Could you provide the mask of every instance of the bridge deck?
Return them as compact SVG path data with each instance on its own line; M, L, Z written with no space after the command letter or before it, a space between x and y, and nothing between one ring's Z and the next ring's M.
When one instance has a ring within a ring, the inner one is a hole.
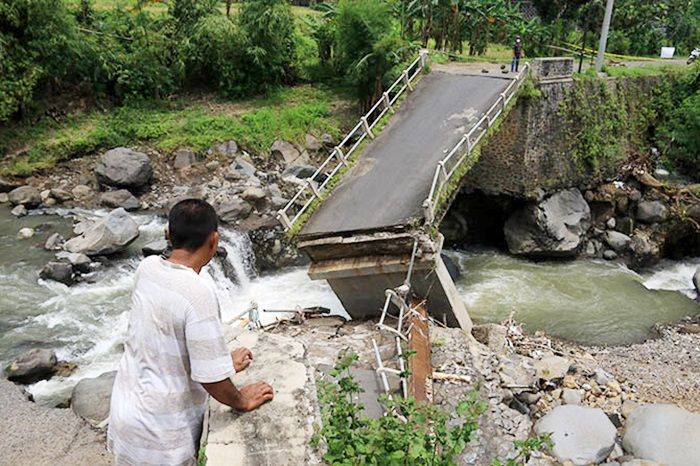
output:
M494 102L509 83L510 79L499 76L466 74L458 67L438 67L422 79L414 92L410 94L384 130L367 146L354 167L346 173L329 197L314 213L300 233L304 237L320 237L354 232L384 230L404 226L422 217L422 204L428 194L437 164Z

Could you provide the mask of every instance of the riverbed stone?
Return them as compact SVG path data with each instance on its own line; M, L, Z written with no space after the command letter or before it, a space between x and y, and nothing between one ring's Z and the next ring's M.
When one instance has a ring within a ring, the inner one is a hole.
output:
M150 159L146 154L122 147L106 151L95 166L95 173L99 182L104 185L125 188L140 191L151 181L153 174L153 170Z
M306 133L305 137L305 141L304 146L307 151L311 153L315 153L319 151L323 148L323 142L314 136L314 135Z
M32 349L20 355L5 368L5 374L10 381L23 384L29 384L48 379L54 375L57 362L57 358L54 350L44 349Z
M62 283L68 286L72 285L74 283L73 272L73 266L69 263L52 261L45 265L41 270L39 274L40 278L46 280L50 280Z
M56 254L57 259L66 261L72 266L74 270L81 273L85 273L89 272L90 268L91 260L87 255L80 253L73 253L66 251L61 251Z
M80 184L76 186L71 190L72 197L76 199L85 199L93 196L93 192L92 188L86 185Z
M576 254L579 248L582 236L590 228L591 215L589 207L579 190L574 188L557 192L538 203L531 203L514 212L507 220L504 227L505 238L509 249L512 254L533 256L571 256Z
M216 153L229 156L233 156L237 154L239 150L238 144L232 140L222 142L218 144L213 148L213 152Z
M44 249L50 251L54 251L61 250L65 241L64 237L59 233L55 232L49 236L46 240L44 244Z
M2 192L0 192L0 204L5 204L9 202L9 197L8 193Z
M230 165L230 170L237 173L239 175L244 178L249 178L255 176L256 168L251 162L240 156Z
M104 218L88 227L84 233L67 241L64 247L67 251L75 253L82 253L89 256L104 255L108 255L125 250L139 235L138 225L123 208L119 208L112 211Z
M252 205L244 200L237 196L234 196L216 205L217 214L222 222L232 224L249 216L252 210Z
M189 167L198 163L198 158L195 152L190 149L179 149L174 153L173 168L179 170Z
M617 258L618 257L617 253L613 250L612 249L608 249L603 252L603 255L604 259L609 260L613 260Z
M35 232L35 230L31 228L27 227L24 227L19 230L17 234L17 239L21 240L25 240L30 239L34 236Z
M507 344L507 330L505 326L493 323L485 323L487 324L475 325L472 330L472 334L476 340L485 345L498 354L505 352Z
M269 149L273 160L280 162L286 166L296 163L304 163L308 162L308 158L303 156L301 152L290 142L282 140L276 140Z
M562 463L568 461L575 465L585 465L602 462L614 448L617 432L615 427L604 412L600 409L574 405L565 405L556 407L548 414L539 420L534 427L537 434L551 433L551 438L554 444L552 452Z
M612 249L618 253L622 252L628 249L631 242L631 238L625 234L615 231L606 231L604 234L604 240Z
M109 413L112 389L117 372L112 370L94 378L85 378L79 381L73 389L71 397L71 407L74 412L94 426L102 426L104 422L108 417Z
M636 213L637 218L640 222L650 224L664 222L668 217L668 208L662 201L645 201L638 204Z
M557 356L549 356L535 361L534 366L537 378L545 380L562 379L567 373L571 365L571 361L563 357Z
M566 405L580 405L582 400L582 396L580 391L576 389L564 388L563 387L561 397L562 403Z
M621 415L625 418L629 418L630 416L640 405L639 403L633 400L625 400L621 405L620 411Z
M39 190L33 186L26 185L17 188L9 192L8 197L11 204L16 206L21 205L29 209L38 207L41 202L41 195Z
M142 247L142 253L147 257L153 255L161 255L167 251L168 247L168 241L164 238L163 238L150 242Z
M22 217L28 215L28 212L25 206L20 204L16 206L11 210L11 214L16 217Z
M627 421L626 431L622 441L624 449L638 458L655 461L668 466L700 466L700 414L692 413L671 404L650 404L639 407L632 412Z
M51 198L52 196L57 201L61 203L69 201L72 199L72 194L67 191L63 189L57 188L55 188L50 190L51 194Z
M259 187L247 187L240 196L245 200L254 203L256 203L264 199L266 195L265 190Z
M110 191L101 194L100 199L100 203L106 207L115 208L121 207L128 211L138 210L140 207L140 202L129 190L121 189L120 190Z

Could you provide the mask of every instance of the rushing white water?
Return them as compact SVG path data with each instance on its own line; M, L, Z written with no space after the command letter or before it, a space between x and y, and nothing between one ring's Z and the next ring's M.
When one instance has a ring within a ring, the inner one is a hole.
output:
M57 404L69 397L73 386L82 378L95 376L116 368L121 355L128 321L133 275L140 261L140 248L149 242L163 236L166 224L164 218L142 214L132 215L139 225L140 235L123 257L113 259L109 264L86 276L86 281L69 287L56 282L37 279L38 271L53 256L41 247L47 235L58 229L65 235L70 235L70 220L54 215L33 216L18 220L3 213L0 217L0 256L5 258L0 264L0 327L3 332L0 342L0 360L7 360L25 350L34 347L53 348L60 359L76 362L79 368L68 378L56 377L27 387L37 401L46 404ZM286 315L265 313L265 309L292 309L296 307L325 306L337 314L345 314L341 305L326 283L310 281L304 268L290 268L275 274L257 277L250 241L246 234L222 228L220 245L228 252L225 259L215 259L203 272L217 294L222 310L222 319L227 320L247 309L252 300L259 304L261 321L266 324ZM16 231L23 226L36 227L51 223L40 231L32 242L19 244L15 237ZM62 216L76 214L88 218L98 218L106 215L107 211L53 211ZM18 261L12 256L21 248L27 249Z

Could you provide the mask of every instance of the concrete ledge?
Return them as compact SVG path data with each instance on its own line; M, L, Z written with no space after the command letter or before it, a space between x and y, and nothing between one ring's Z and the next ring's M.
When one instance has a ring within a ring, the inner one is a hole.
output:
M246 331L228 343L231 349L243 346L250 348L255 355L251 367L231 378L238 388L255 381L265 381L271 384L275 391L275 400L250 413L238 413L212 399L210 405L208 437L205 449L208 466L239 465L243 466L321 464L317 454L310 444L314 432L313 423L320 419L313 368L306 362L306 350L304 345L289 337L261 332Z

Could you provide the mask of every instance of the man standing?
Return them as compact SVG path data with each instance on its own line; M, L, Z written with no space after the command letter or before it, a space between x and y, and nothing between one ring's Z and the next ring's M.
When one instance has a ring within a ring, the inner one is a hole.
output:
M125 349L112 392L108 438L108 446L118 465L196 465L197 450L208 394L237 411L250 411L273 399L273 388L262 381L237 389L229 378L236 372L243 370L251 363L252 353L247 349L239 349L229 354L222 332L219 305L215 294L199 274L202 269L215 255L219 241L217 216L212 206L202 200L190 199L175 204L169 215L168 234L173 250L169 258L154 256L144 259L137 269Z
M511 65L511 72L518 72L519 64L520 59L522 54L522 45L520 37L516 35L516 40L513 49L513 57Z

